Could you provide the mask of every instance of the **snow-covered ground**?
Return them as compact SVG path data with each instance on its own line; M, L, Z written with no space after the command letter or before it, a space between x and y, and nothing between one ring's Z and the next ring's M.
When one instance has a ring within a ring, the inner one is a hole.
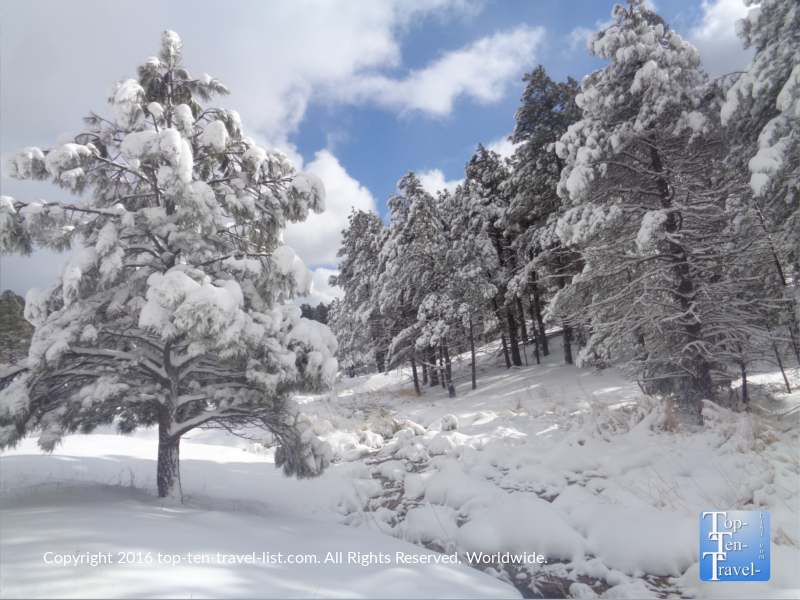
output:
M337 463L316 481L284 479L273 465L274 448L218 432L194 432L181 443L181 473L185 503L179 506L154 498L156 434L149 430L127 438L108 432L70 438L52 455L41 455L32 438L1 457L0 588L4 597L514 597L542 594L546 597L798 597L800 553L798 426L800 394L774 394L777 401L763 399L747 414L707 405L705 431L686 434L669 408L642 397L637 387L610 372L595 373L561 364L558 347L541 365L511 370L485 363L474 392L462 378L455 400L437 387L416 398L405 375L396 373L342 380L330 396L297 398L305 420L332 445ZM771 515L771 578L768 582L726 583L699 581L699 515L703 510L769 510ZM768 388L781 380L767 373L752 382ZM525 555L519 564L495 553ZM101 556L112 563L90 564Z

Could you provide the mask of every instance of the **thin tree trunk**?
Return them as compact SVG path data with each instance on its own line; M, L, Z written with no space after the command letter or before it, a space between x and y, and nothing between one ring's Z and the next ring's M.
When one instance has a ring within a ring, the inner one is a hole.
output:
M778 274L784 288L788 287L782 266L772 240L771 234L769 232L758 202L754 202L763 228L766 233ZM794 311L790 305L787 315L789 320L788 327L795 355L799 367L800 365L800 349L796 340L794 330L799 328L797 322Z
M509 342L512 362L514 366L522 366L522 361L519 349L518 330L516 320L513 311L509 305L505 310L507 319L509 336Z
M548 342L541 312L541 305L538 290L535 286L533 292L533 305L535 313L536 323L538 326L539 336L538 336L541 342L542 356L546 357L549 356L549 349Z
M434 346L428 346L426 352L426 362L428 362L430 371L429 374L429 386L434 387L438 386L439 382L438 373L436 366L436 354Z
M511 365L511 361L509 357L508 347L506 341L503 325L502 324L503 322L498 305L495 299L492 297L492 306L499 324L500 324L501 337L502 347L506 363L507 369L510 369Z
M520 328L521 338L524 345L528 344L529 340L522 302L518 295L516 298L516 303L518 312L520 316Z
M442 348L444 348L440 342L439 349L439 369L440 371L439 376L442 389L446 389L445 374L444 364L444 360Z
M747 379L746 370L744 362L740 363L742 380L742 400L749 408L749 397L747 385Z
M447 337L443 338L442 346L445 362L445 373L447 384L448 393L450 398L456 398L456 391L452 379L452 369L451 360L447 343Z
M427 363L423 361L422 364L422 385L424 386L428 384L428 370Z
M787 391L787 393L792 393L792 391L787 377L777 348L777 346L774 342L773 346L776 358L784 380Z
M412 357L411 362L413 380L415 392L419 395L417 396L421 396L421 391L419 381L416 364L415 360Z
M540 353L539 349L540 345L540 337L537 333L537 327L536 316L533 305L533 302L529 294L529 308L532 320L532 327L531 331L533 340L534 341L535 355L537 365L540 364Z
M529 340L528 339L527 329L523 307L522 303L518 295L515 298L516 305L519 315L520 321L519 325L522 343L522 350L525 361L525 365L528 366L528 362L526 348Z
M470 318L469 325L469 335L471 355L471 368L472 388L474 391L477 387L476 380L476 358L475 351L474 336L473 323L472 318Z
M572 350L573 332L572 328L564 321L562 321L564 360L566 364L571 365L573 364Z
M511 369L511 363L506 342L505 333L501 332L501 336L502 348L504 355L507 369Z

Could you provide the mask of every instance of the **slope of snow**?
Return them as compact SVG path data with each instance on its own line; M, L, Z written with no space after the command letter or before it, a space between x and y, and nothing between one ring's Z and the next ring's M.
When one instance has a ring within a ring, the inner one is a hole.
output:
M407 372L342 379L334 395L297 398L303 421L332 446L336 463L319 480L284 479L275 468L269 437L252 430L246 440L215 431L190 432L181 445L181 471L185 505L172 505L154 498L156 439L154 430L123 438L108 431L69 437L53 455L41 456L32 438L2 456L1 585L4 597L186 597L518 597L519 592L580 597L793 597L800 593L798 421L800 394L776 394L743 414L707 404L703 433L685 433L669 407L642 396L636 386L609 372L594 373L561 364L557 348L542 364L508 371L490 361L483 365L475 391L456 361L458 398L450 399L442 388L426 388L421 399L411 391ZM770 510L772 527L771 581L738 585L698 581L699 514L704 510ZM45 552L66 555L127 552L182 556L180 565L150 563L63 567L43 562ZM188 555L245 555L315 555L317 564L188 564ZM425 563L397 564L396 552L416 556L456 556L461 564ZM392 563L347 564L347 552L389 555ZM781 379L766 373L751 380L764 388ZM323 563L328 552L344 552L345 564ZM501 554L527 555L523 562Z

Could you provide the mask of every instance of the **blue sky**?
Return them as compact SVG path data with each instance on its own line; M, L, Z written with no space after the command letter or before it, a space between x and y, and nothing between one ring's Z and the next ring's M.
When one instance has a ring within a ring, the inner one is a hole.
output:
M553 79L578 78L604 65L589 55L584 38L608 23L614 2L603 0L541 1L482 0L288 1L261 2L237 0L224 5L206 0L151 2L1 0L2 34L0 43L0 150L3 158L21 146L51 147L61 133L80 131L82 117L90 111L109 112L104 89L115 79L133 76L135 67L157 51L161 30L173 29L184 41L184 63L192 74L208 73L229 86L233 94L215 103L240 112L246 133L263 145L284 150L298 167L321 175L328 191L328 212L288 229L284 238L315 272L315 292L309 302L329 301L334 293L325 282L335 267L335 255L351 206L386 213L386 201L402 175L413 169L432 192L463 178L463 168L479 142L505 153L523 88L520 78L541 63ZM749 57L734 34L734 22L748 13L741 0L658 0L650 5L683 37L696 45L712 77L745 67ZM45 287L54 282L62 257L41 252L30 258L2 257L0 286L24 295L30 287ZM47 185L1 180L0 192L23 201L64 198Z

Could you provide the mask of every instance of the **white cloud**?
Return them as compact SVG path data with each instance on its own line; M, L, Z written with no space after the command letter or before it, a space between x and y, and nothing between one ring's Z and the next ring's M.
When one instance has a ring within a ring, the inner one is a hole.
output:
M284 232L284 240L287 245L291 246L305 263L310 266L323 265L331 266L337 264L336 254L341 244L341 231L347 228L351 208L376 211L376 204L371 192L350 176L331 152L326 149L316 153L314 161L305 166L306 171L316 174L322 179L326 189L326 211L321 214L310 214L307 220L301 223L290 224Z
M453 193L458 185L462 184L465 179L446 181L443 172L439 169L431 169L416 174L424 190L434 197L436 197L438 191L448 190L449 192Z
M495 152L503 158L510 158L518 146L506 137L502 137L493 141L486 145L487 149Z
M718 0L711 2L704 0L702 7L704 14L702 22L690 32L688 39L698 50L704 69L714 78L731 72L743 70L749 62L752 56L752 50L743 50L740 39L735 34L734 24L737 20L743 18L747 15L748 9L741 0Z
M335 298L343 298L344 292L340 287L333 287L328 284L329 277L333 275L339 275L338 271L331 269L321 267L312 271L313 279L312 291L307 297L295 299L295 304L299 305L306 303L314 307L321 302L327 305Z
M587 38L596 31L583 27L575 27L570 33L568 37L571 52L574 52L580 50L587 50Z
M283 149L287 135L296 130L313 98L328 98L328 91L384 69L402 66L401 35L412 23L423 19L471 18L480 5L470 0L395 0L379 2L330 2L323 0L237 3L235 10L222 10L211 0L194 0L191 12L183 2L159 3L156 19L151 11L136 10L124 3L93 2L91 14L80 16L66 4L32 1L3 7L2 113L18 116L3 123L4 152L22 145L53 143L61 130L81 127L80 119L90 110L107 112L104 90L114 80L135 75L135 67L157 52L161 32L166 28L176 31L184 43L184 63L192 75L206 73L219 78L231 91L231 97L219 100L219 105L239 111L247 134Z
M575 27L566 37L569 44L569 52L566 51L561 54L566 54L578 52L588 52L588 47L587 43L588 37L592 34L603 30L609 27L615 23L614 19L609 19L604 21L600 20L596 21L593 28L589 28L581 26ZM648 9L652 3L648 1Z
M535 51L543 40L544 29L522 25L513 29L483 38L464 48L446 53L424 69L413 71L404 79L394 79L380 75L353 78L331 91L335 99L348 102L372 102L402 112L418 111L440 116L450 114L455 99L465 96L481 103L489 103L501 99L509 83L516 81L521 73L536 62Z

